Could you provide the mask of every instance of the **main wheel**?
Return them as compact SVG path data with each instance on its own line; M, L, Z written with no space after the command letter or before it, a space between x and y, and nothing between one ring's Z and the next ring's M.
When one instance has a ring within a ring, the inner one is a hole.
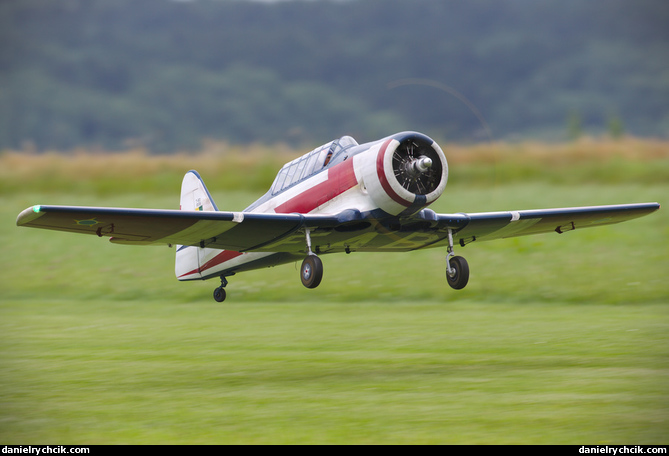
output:
M215 289L213 294L214 298L217 302L223 302L226 298L226 292L224 288L220 287L219 287Z
M453 256L449 262L451 266L456 272L451 276L448 272L448 268L446 274L448 283L452 288L458 290L463 289L467 285L469 277L469 267L467 262L464 257L458 256Z
M321 282L323 274L323 267L322 262L318 256L314 255L309 255L304 260L301 266L300 273L302 284L307 288L316 288Z

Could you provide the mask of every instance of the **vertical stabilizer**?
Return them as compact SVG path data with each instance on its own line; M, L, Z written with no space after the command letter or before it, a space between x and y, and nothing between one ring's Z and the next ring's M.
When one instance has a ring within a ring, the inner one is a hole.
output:
M180 209L186 211L216 211L218 210L201 177L196 171L190 170L184 177L182 183L180 199ZM197 247L177 245L175 265L175 271L176 277L180 280L192 280L201 279L200 268L200 257L204 253Z
M180 209L190 211L216 211L218 210L201 177L195 170L190 170L184 177L182 182L180 202Z

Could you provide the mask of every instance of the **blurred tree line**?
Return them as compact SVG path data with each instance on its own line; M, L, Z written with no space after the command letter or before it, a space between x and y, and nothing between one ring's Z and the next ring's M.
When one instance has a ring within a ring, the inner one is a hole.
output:
M159 152L198 146L204 137L239 143L258 142L321 143L348 133L366 141L401 130L416 129L440 139L472 141L490 139L530 136L561 139L573 134L572 120L578 116L580 130L599 134L615 123L617 131L643 136L667 136L669 129L669 6L665 0L547 0L539 2L532 0L381 0L256 2L212 0L3 0L0 4L0 148L34 147L65 149L83 145L114 149L140 145Z

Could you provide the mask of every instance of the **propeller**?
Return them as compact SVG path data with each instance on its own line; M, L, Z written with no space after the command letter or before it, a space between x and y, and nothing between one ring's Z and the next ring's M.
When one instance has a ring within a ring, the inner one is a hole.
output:
M392 164L395 177L402 187L412 193L420 195L426 195L432 192L439 186L442 175L442 166L441 161L436 151L428 144L418 142L414 139L410 139L400 143L393 153Z

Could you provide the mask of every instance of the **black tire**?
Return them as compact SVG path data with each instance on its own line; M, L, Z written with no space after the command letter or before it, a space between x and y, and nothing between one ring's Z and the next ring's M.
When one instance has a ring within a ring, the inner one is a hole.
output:
M213 295L215 300L220 303L221 302L225 301L226 297L226 292L224 288L220 287L219 287L214 290L214 291Z
M467 262L464 257L455 256L450 259L450 264L453 269L455 269L455 274L451 277L448 273L448 269L446 275L448 283L452 288L458 290L463 289L467 285L469 278L469 267Z
M302 283L306 288L316 288L321 282L323 275L323 267L322 262L318 256L310 255L304 259L300 269L300 275Z

